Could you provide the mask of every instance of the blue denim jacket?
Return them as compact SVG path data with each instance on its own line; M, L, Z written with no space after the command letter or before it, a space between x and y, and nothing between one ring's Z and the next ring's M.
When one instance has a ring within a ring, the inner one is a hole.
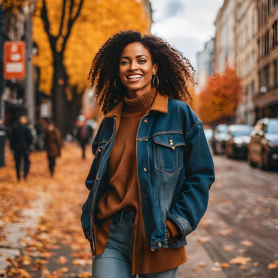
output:
M196 229L197 225L207 209L210 187L214 181L214 166L211 154L205 137L202 123L196 115L186 103L157 93L157 95L149 113L143 116L140 122L137 135L137 155L138 175L140 186L143 218L146 237L150 242L151 250L163 248L178 248L186 245L186 236ZM81 221L85 236L91 243L92 252L94 250L94 232L93 225L102 225L102 221L97 218L97 202L105 191L109 181L107 161L115 140L116 128L119 124L123 102L119 102L111 112L107 113L99 128L92 147L95 157L86 181L86 185L90 192L82 210ZM166 219L172 220L181 230L181 236L177 237L173 243L167 243Z

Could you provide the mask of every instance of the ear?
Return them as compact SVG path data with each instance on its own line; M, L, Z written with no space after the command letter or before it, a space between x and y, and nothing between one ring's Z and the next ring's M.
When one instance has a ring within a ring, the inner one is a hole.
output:
M153 70L152 68L153 73L151 74L156 75L157 74L158 68L158 66L159 68L158 63L155 63L153 66Z

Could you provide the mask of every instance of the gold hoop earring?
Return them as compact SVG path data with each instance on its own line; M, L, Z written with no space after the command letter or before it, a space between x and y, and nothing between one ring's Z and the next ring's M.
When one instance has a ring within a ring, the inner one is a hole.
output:
M152 81L153 86L158 86L159 84L159 79L157 75L155 75ZM157 84L156 85L154 84L155 78L157 82L156 81Z
M114 81L114 86L116 89L117 90L122 90L124 87L120 89L118 89L116 85L117 80L117 76Z

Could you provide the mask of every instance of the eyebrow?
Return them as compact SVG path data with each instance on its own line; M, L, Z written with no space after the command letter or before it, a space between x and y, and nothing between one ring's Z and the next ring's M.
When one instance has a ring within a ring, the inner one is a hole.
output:
M144 56L147 58L148 58L148 56L143 54L141 55L137 55L136 58ZM121 59L126 58L124 59L128 59L131 57L125 56L124 56L119 59Z

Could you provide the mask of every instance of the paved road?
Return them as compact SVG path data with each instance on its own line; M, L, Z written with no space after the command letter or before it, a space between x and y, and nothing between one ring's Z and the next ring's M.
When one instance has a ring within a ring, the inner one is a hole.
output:
M208 210L201 222L198 230L200 234L211 238L211 241L202 244L213 261L222 263L225 262L229 263L231 259L240 256L245 257L247 262L243 264L245 258L238 258L239 264L230 264L230 267L223 269L227 277L232 278L248 277L257 278L270 278L278 277L278 172L268 172L255 168L251 168L246 161L234 160L230 160L223 156L215 156L214 158L216 173L216 181L211 190ZM273 262L277 263L269 266Z

